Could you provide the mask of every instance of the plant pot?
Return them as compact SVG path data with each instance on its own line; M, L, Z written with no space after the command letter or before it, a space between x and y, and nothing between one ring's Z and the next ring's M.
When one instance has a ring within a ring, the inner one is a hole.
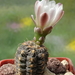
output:
M50 58L48 59L55 58L61 61L63 60L67 60L69 64L69 71L73 73L75 75L75 69L73 65L71 60L69 58L61 57L50 57L52 58L48 57ZM14 59L4 59L6 60L1 60L0 63L0 67L5 64L12 63L10 64L14 64Z
M0 67L5 64L12 63L10 64L14 64L14 59L4 59L6 60L1 60L0 63Z

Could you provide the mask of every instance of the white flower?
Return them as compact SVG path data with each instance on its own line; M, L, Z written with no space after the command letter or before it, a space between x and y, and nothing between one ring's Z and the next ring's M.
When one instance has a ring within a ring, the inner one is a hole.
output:
M55 4L57 3L53 0L51 1L47 0L43 0L41 1L37 0L35 3L35 17L36 17L35 21L32 14L32 19L33 19L36 25L36 27L40 28L42 31L43 31L50 28L51 30L51 27L55 27L53 26L60 20L64 13L63 9L63 5L60 3Z

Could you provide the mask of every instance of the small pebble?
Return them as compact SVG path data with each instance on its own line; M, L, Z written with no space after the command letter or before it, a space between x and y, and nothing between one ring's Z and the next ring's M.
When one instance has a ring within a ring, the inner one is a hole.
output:
M66 67L66 70L70 69L69 68L69 64L67 60L64 60L60 62Z
M66 60L64 60L60 62L64 65L64 66L69 64L68 63Z

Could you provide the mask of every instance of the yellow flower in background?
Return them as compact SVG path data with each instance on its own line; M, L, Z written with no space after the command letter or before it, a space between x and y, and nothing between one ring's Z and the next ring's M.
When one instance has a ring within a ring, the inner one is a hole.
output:
M69 44L68 44L66 48L71 50L75 50L75 40L73 41Z
M30 17L26 17L22 19L21 18L22 27L26 26L30 26L32 23L32 19Z

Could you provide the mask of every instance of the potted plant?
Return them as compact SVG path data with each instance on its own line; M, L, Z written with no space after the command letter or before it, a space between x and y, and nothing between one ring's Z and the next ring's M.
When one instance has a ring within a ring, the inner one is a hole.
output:
M45 41L46 36L49 34L55 25L62 17L64 13L63 9L63 5L61 3L57 3L57 5L55 1L44 0L40 1L38 1L40 0L36 1L35 6L35 14L36 18L35 20L32 14L31 17L36 26L35 26L34 30L35 36L34 34L34 39L31 41L27 41L21 44L18 48L16 52L15 58L14 60L12 59L8 59L0 61L0 65L1 67L4 66L4 64L8 64L9 63L13 64L15 66L12 66L13 71L12 72L17 75L45 75L49 72L51 72L51 74L49 75L55 75L59 74L68 75L67 70L72 73L68 74L71 75L75 75L75 73L73 65L70 59L62 57L63 58L48 58L49 55L47 49L43 44ZM57 67L60 66L59 69L62 68L63 68L63 72L61 69L61 72L55 72L55 68L58 69ZM69 64L64 65L60 62L62 61L64 60ZM12 75L14 74L13 73L10 72L10 74L7 73L6 75ZM3 67L3 69L1 68L1 72L2 70L6 71L4 69L7 69ZM7 65L9 67L11 66L9 65L11 64ZM13 69L14 67L16 69ZM8 68L7 72L9 70ZM3 73L2 75L4 75Z

